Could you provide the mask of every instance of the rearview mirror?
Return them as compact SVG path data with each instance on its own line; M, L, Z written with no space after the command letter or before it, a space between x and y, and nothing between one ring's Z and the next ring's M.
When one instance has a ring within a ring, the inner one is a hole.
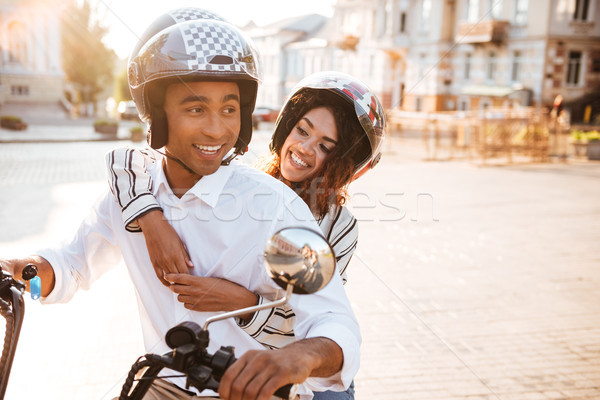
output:
M309 294L317 292L328 284L335 272L335 256L329 244L321 234L306 228L285 228L278 232L268 241L265 252L265 266L272 279L281 287L286 289L289 284L293 285L293 293L302 294Z

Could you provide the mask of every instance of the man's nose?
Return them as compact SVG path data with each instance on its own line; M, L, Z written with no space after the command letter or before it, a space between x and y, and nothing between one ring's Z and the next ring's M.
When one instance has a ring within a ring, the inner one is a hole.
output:
M204 123L202 127L202 132L207 136L213 138L218 138L226 134L231 128L226 124L224 120L221 116L214 112L210 112Z

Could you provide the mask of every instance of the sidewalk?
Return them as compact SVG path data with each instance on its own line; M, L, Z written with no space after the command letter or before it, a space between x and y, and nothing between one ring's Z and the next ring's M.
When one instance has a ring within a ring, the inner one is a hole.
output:
M119 121L119 127L117 137L96 133L93 128L94 119L87 118L74 120L55 121L51 124L30 124L26 130L20 131L13 131L0 128L0 143L24 143L33 142L42 143L65 142L103 141L130 140L130 128L137 125L143 125L139 122L125 121Z
M600 208L600 163L528 164L484 168L466 160L427 162L421 141L393 138L386 145L381 164L351 186L349 203L360 224L359 246L350 266L347 293L361 325L363 339L361 368L356 380L356 399L501 400L553 399L584 400L600 399L600 259L598 255ZM110 399L116 395L130 365L142 351L135 299L125 270L120 267L99 280L90 291L78 293L68 305L42 306L28 299L26 319L6 398L73 399ZM104 177L91 171L101 169L104 152L120 142L0 144L0 221L0 255L5 256L27 253L70 231L105 187ZM262 153L270 135L267 130L256 133L251 156ZM85 171L83 175L65 174L70 170Z

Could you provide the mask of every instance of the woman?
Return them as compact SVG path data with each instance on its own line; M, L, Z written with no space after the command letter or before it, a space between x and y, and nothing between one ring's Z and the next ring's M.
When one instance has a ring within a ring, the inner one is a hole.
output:
M381 155L380 150L385 128L385 115L377 98L363 83L348 75L336 72L323 72L304 78L293 91L280 113L270 145L271 155L259 165L265 172L282 181L296 192L309 206L336 255L338 270L345 283L347 266L356 247L358 232L357 221L344 205L347 185L377 163ZM186 274L193 266L185 250L185 246L163 216L149 189L151 185L145 171L145 164L154 161L153 153L132 149L117 149L108 155L111 188L124 208L124 219L129 230L138 231L137 221L145 237L151 258L159 279L173 283L171 287L188 309L199 311L227 311L263 303L261 297L232 282L222 279L196 277ZM274 310L263 310L238 321L239 326L267 348L279 348L293 341L294 311L285 306ZM352 385L345 393L326 392L315 393L315 399L335 399L354 398Z

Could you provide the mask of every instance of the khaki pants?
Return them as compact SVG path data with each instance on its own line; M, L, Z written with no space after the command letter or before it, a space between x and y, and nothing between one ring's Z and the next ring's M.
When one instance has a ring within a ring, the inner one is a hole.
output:
M167 381L160 379L156 379L150 387L143 399L146 400L194 400L217 399L219 397L200 397L192 394Z

